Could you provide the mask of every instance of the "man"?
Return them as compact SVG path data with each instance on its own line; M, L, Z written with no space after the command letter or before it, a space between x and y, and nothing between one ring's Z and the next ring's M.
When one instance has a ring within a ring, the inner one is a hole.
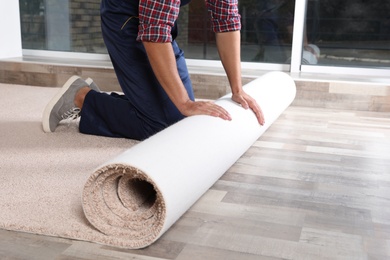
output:
M123 137L132 139L143 140L182 119L187 116L198 115L208 115L218 117L225 120L231 120L229 113L224 109L212 102L195 101L191 84L183 53L176 43L177 29L176 21L181 5L189 4L190 0L102 0L101 5L102 33L106 45L119 82L124 95L100 93L97 86L92 83L90 87L86 82L77 77L72 77L46 107L43 117L43 128L45 132L53 132L59 123L65 117L81 115L79 127L81 133L115 137ZM242 88L240 60L240 17L238 13L237 0L206 0L207 7L211 14L213 28L216 33L217 48L229 80L232 92L232 99L246 109L252 109L260 124L264 124L264 119L261 109L254 99L245 93Z

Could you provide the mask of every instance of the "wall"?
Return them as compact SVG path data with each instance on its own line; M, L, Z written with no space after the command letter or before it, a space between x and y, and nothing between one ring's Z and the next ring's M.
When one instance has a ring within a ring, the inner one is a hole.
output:
M105 53L106 51L101 32L100 13L100 1L92 0L69 0L70 10L71 35L73 51L78 52Z
M20 27L19 2L14 0L0 0L0 33L1 37L0 44L0 58L18 57L22 56L21 34Z

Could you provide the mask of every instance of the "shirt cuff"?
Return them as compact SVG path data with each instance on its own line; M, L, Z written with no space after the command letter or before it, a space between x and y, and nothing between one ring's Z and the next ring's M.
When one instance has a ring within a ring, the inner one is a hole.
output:
M166 25L159 24L159 25L139 24L139 30L137 38L138 41L157 42L159 43L172 42L171 27L172 26Z
M233 18L229 20L211 19L212 24L212 28L214 32L225 32L241 30L241 22L239 17L235 18Z

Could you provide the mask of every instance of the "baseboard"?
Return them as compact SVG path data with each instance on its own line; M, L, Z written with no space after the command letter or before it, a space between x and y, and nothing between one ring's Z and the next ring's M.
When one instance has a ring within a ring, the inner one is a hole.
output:
M292 75L297 85L297 95L292 105L299 106L322 108L385 112L390 112L390 84L360 81L342 80L322 80L319 78L305 78L301 75ZM73 63L66 63L56 62L10 59L8 60L0 60L0 82L3 83L50 87L60 87L71 75L78 75L84 78L91 77L99 86L104 91L120 91L120 87L110 62L95 64L85 64L77 65ZM194 72L189 68L194 89L195 97L201 99L216 99L230 92L229 83L226 77L221 73L201 73L198 69ZM254 79L253 75L247 76L243 75L243 83L246 84Z

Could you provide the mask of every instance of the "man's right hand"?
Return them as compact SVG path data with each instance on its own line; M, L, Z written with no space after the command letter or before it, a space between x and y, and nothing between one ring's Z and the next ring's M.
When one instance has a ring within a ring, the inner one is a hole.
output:
M188 100L188 101L178 107L179 111L185 116L200 115L207 115L211 116L218 117L225 120L232 120L231 116L230 115L225 109L211 101L194 101Z

